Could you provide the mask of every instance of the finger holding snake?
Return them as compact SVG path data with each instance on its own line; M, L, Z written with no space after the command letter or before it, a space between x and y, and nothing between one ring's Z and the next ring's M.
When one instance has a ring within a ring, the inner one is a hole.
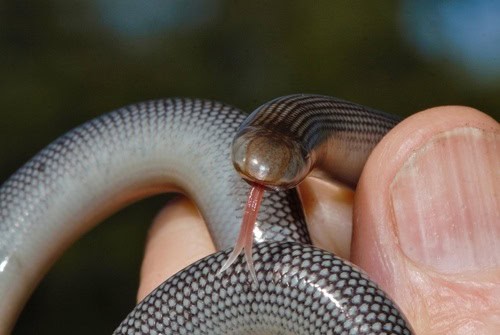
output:
M0 189L2 238L0 246L3 278L0 284L4 307L2 317L6 329L29 290L63 248L105 216L128 203L148 195L168 191L181 191L190 195L210 224L211 235L218 248L225 248L234 243L238 228L235 221L241 211L241 199L248 191L248 186L239 179L227 162L226 149L236 125L242 121L242 114L234 108L215 102L185 99L153 101L126 107L80 126L54 142L10 178ZM119 327L115 333L152 334L156 332L214 334L245 332L310 334L352 332L410 334L410 327L392 302L361 272L328 253L308 246L311 242L299 210L297 194L290 192L267 193L255 230L252 220L245 220L231 257L228 249L193 264L161 285L138 305ZM296 186L312 170L314 176L336 179L355 187L367 157L375 145L399 121L392 116L341 100L322 96L296 95L281 98L264 105L261 110L275 113L263 119L256 113L250 126L246 120L232 151L236 169L252 182L261 182L274 190ZM236 257L244 249L246 263ZM278 158L278 169L269 168ZM259 243L252 246L253 237Z
M470 204L465 214L455 224L466 225L466 232L494 235L498 242L499 221L498 198L487 185L499 186L498 178L491 174L500 167L498 155L500 149L498 124L486 115L472 109L458 106L436 108L419 113L394 128L372 153L356 191L355 214L352 259L363 267L400 305L418 334L438 335L447 334L496 334L499 324L494 315L500 315L500 272L492 259L490 265L469 263L467 269L459 270L467 264L457 264L458 269L456 274L441 274L425 265L416 263L404 253L403 249L420 242L416 239L399 240L395 231L400 224L417 225L423 223L434 229L442 229L444 236L450 239L459 237L450 234L454 228L453 223L439 220L421 222L417 219L398 224L391 214L391 193L397 193L399 202L415 209L415 198L423 189L422 185L415 185L403 194L393 186L406 173L414 152L427 152L438 167L447 163L442 150L433 148L444 138L451 137L444 150L457 149L464 155L452 155L453 164L464 166L464 170L455 172L472 175L481 192L474 194L472 188L460 195L461 201L454 202L449 210L456 211L461 202ZM195 259L211 254L214 248L201 216L189 201L183 198L169 204L155 220L146 249L143 265L138 300L143 298L167 277L188 265ZM349 259L351 243L353 193L349 189L326 183L316 178L307 178L299 187L311 237L315 244ZM437 205L447 201L449 196L457 196L453 188L458 186L451 178L448 172L435 175L447 191L432 201ZM460 248L465 255L480 251L497 256L500 252L490 250L499 244L486 244L478 240ZM175 243L185 251L172 254L165 250L165 246ZM186 226L196 226L200 233L196 237ZM466 165L472 161L466 155L475 155L474 166ZM422 253L428 246L421 244L415 248ZM466 219L480 223L477 227L468 225ZM421 160L414 163L413 169L424 164ZM459 271L468 272L464 281ZM486 211L477 207L486 203ZM398 243L406 243L406 246L394 247ZM420 200L428 202L427 195ZM179 232L174 237L172 231Z

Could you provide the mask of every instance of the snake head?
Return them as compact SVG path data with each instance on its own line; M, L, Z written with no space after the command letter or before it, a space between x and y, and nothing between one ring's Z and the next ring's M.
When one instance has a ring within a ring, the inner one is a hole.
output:
M272 189L279 190L288 189L294 187L304 179L309 172L311 167L311 158L299 142L282 133L264 128L250 127L244 128L238 132L233 142L232 149L232 158L233 164L238 173L246 180L260 184Z

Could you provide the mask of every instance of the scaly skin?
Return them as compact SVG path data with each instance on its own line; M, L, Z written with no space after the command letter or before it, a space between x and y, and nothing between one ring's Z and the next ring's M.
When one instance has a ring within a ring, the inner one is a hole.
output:
M223 249L234 245L241 220L242 210L249 188L234 171L230 158L230 144L245 115L236 109L216 102L184 99L151 101L126 107L102 116L70 131L43 150L6 181L0 190L0 334L8 333L29 294L48 268L69 244L108 215L134 201L160 192L179 191L188 194L197 204L218 247ZM243 334L247 333L286 334L363 334L411 334L410 328L393 303L356 268L323 251L309 246L310 241L295 190L267 193L258 218L254 256L258 287L250 278L244 263L240 261L221 274L216 274L228 254L228 250L210 256L185 269L160 286L138 305L116 330L115 334Z

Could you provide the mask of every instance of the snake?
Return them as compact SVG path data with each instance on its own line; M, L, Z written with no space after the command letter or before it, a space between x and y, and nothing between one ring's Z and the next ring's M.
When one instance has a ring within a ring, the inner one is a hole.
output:
M339 181L354 188L369 154L382 137L400 121L398 117L337 98L310 94L294 94L269 101L248 115L239 109L217 101L185 98L158 99L130 105L102 115L71 130L44 148L4 182L0 189L0 334L11 332L16 319L34 288L53 263L73 242L108 216L129 204L154 194L174 192L185 194L194 201L207 224L214 243L219 251L192 264L165 281L140 302L117 327L113 334L414 334L411 326L396 304L361 270L351 263L312 245L296 186L308 175ZM243 237L251 259L239 256L238 244L243 211L252 183L264 184L266 189L254 228ZM237 256L228 263L231 252Z

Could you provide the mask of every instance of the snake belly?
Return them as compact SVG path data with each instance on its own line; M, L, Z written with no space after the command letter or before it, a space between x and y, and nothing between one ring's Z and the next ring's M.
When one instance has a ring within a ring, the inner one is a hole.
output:
M231 164L231 142L245 115L237 109L217 102L192 99L168 99L135 104L101 116L70 131L41 151L6 181L0 188L0 334L9 333L21 308L40 279L54 261L70 244L104 218L126 205L150 195L166 192L182 192L194 200L208 224L211 235L217 247L224 250L198 261L163 283L139 304L116 329L115 334L411 334L411 328L394 303L358 269L331 254L311 246L297 194L294 190L270 192L265 196L255 229L254 261L258 282L254 284L241 258L224 273L216 275L236 239L249 186L238 175Z

